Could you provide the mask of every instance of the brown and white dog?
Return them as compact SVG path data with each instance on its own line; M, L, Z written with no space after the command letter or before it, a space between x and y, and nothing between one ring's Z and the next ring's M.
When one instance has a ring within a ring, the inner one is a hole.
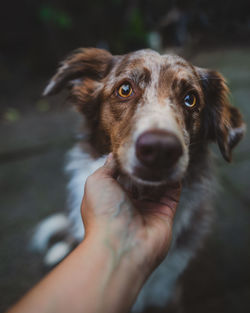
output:
M155 194L164 189L165 184L182 180L183 190L174 225L172 246L167 258L151 276L141 292L133 310L139 312L149 306L164 306L169 299L177 280L200 245L210 226L212 210L211 205L211 198L214 188L208 144L213 141L217 142L225 160L231 161L231 151L243 136L245 126L238 110L229 103L228 98L229 92L224 79L218 72L196 67L180 57L173 55L161 55L151 50L142 50L119 56L115 56L104 50L92 48L78 50L65 60L45 90L44 95L52 95L65 88L69 88L69 99L84 117L87 138L78 144L69 152L67 170L71 176L69 185L71 210L68 217L61 215L51 217L40 225L34 238L35 245L42 249L46 250L50 237L58 232L67 231L68 237L47 250L45 261L50 265L59 261L70 249L72 239L81 240L84 234L80 213L80 206L83 188L82 184L91 173L103 163L106 155L112 151L119 169L121 183L134 192L137 197L142 197L149 192Z

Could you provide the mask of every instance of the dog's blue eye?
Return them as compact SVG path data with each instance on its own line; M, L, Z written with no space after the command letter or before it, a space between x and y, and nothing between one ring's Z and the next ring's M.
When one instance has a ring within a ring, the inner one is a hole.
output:
M184 99L184 103L187 107L191 108L195 106L197 102L196 96L192 94L187 94Z

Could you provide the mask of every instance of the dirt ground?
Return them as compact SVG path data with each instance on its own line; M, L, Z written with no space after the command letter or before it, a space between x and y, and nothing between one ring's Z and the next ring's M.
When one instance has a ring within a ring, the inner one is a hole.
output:
M44 102L37 105L41 110L32 110L21 115L17 118L0 121L0 236L1 240L0 261L0 311L3 311L43 277L45 271L42 265L42 257L31 252L28 244L34 228L37 223L47 216L55 212L59 212L67 208L65 189L67 178L63 172L64 156L66 152L73 144L75 140L75 126L78 120L77 114L71 110L58 107L51 109L51 103ZM218 178L221 186L215 201L216 215L213 230L204 247L198 254L182 277L184 286L183 301L184 312L223 313L245 313L250 312L250 156L250 136L249 132L234 153L234 160L232 164L225 164L215 147ZM235 48L196 54L191 60L197 65L220 70L227 78L232 91L232 102L242 110L246 123L250 124L250 49L244 48L239 49Z

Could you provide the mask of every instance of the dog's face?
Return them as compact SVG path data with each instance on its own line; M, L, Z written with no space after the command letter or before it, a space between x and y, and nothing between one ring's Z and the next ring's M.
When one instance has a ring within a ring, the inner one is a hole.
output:
M213 140L218 142L222 154L227 161L231 161L231 151L241 138L244 131L244 124L238 110L230 105L228 101L228 90L222 76L217 72L195 67L181 58L173 55L160 55L156 52L149 50L142 50L122 56L113 56L106 51L92 48L79 50L64 62L45 90L45 95L54 93L66 87L70 88L70 99L86 117L90 130L92 144L101 153L113 152L121 171L136 181L143 184L161 184L167 182L180 180L184 175L188 167L192 147Z

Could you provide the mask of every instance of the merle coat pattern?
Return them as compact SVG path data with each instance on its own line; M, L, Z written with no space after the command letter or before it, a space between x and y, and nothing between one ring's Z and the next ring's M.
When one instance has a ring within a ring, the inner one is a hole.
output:
M84 117L84 129L87 139L77 144L68 154L66 169L71 177L69 184L69 202L70 208L69 217L60 222L49 234L38 240L49 221L44 221L34 238L48 249L45 259L50 264L55 263L69 251L72 243L72 237L79 241L85 236L80 215L80 206L83 190L83 183L92 172L104 163L105 156L112 151L120 173L119 181L127 188L133 191L136 198L142 198L150 192L154 195L163 190L166 184L181 180L183 188L174 223L172 244L168 256L151 276L140 293L132 310L139 312L150 306L163 307L171 297L178 278L202 243L205 235L209 231L212 218L211 199L213 195L214 180L208 143L217 142L225 161L231 161L232 150L242 137L245 127L238 109L232 106L228 99L229 91L222 75L215 71L196 67L178 56L172 55L161 55L151 50L141 50L117 57L104 50L91 48L77 50L63 62L45 90L44 95L52 95L67 87L69 91L69 100ZM140 136L149 132L152 138L171 137L178 146L180 151L171 155L170 149L159 150L157 156L151 150L149 160L138 143ZM55 257L53 247L47 247L49 238L56 233L63 230L67 232L64 242L68 244L63 252ZM121 87L123 92L132 92L124 96L120 93Z

